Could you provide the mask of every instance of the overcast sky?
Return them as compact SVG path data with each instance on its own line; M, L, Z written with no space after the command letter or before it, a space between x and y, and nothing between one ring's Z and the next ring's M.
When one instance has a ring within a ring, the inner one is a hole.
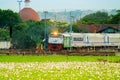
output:
M79 9L89 9L93 10L93 9L97 10L104 9L120 9L120 0L31 0L31 4L30 2L31 7L37 11L42 11L46 10L51 11L61 10L65 10L66 8L66 10ZM18 12L19 10L17 0L0 0L0 8L3 9L12 9L14 11ZM22 0L23 2L21 4L21 8L25 7L24 6L24 0Z

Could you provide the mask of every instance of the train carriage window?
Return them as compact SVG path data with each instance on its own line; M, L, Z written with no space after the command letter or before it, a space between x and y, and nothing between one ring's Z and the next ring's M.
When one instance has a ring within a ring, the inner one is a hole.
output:
M109 36L104 36L104 43L109 43Z
M73 40L76 41L83 41L83 38L81 37L74 37Z
M89 43L89 37L88 36L84 36L84 43Z

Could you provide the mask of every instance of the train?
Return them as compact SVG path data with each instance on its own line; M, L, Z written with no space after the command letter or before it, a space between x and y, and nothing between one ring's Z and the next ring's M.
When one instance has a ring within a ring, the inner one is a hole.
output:
M48 44L48 49L54 51L58 50L71 49L69 48L74 49L79 49L83 48L86 49L90 48L89 49L93 48L98 49L105 49L107 48L112 49L110 48L114 49L118 49L116 50L120 49L120 33L60 33L56 34L52 33L49 35Z

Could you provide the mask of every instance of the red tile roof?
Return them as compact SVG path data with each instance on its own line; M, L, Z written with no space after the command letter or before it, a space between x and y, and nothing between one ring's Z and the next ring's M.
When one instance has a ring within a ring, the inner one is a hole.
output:
M86 30L90 30L88 31L95 33L93 32L98 32L108 27L111 27L117 29L119 28L119 25L117 24L89 24L91 25L83 24L79 24L78 27L86 27L88 29Z

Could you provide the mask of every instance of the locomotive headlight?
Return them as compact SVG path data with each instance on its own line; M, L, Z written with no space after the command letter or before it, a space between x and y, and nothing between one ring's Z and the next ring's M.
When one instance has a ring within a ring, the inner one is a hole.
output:
M57 28L53 28L52 31L52 35L56 37L59 35L59 32Z
M54 36L58 36L58 32L56 31L54 32L53 33Z

